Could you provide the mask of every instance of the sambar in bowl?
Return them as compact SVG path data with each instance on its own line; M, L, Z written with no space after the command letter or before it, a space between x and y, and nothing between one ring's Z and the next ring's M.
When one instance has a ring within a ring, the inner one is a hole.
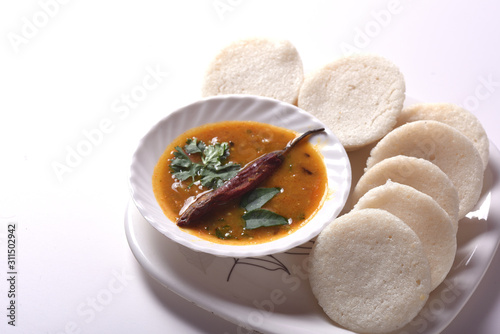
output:
M172 240L192 249L220 256L244 257L268 255L285 251L312 239L339 214L345 203L350 189L351 173L348 157L338 140L325 125L308 113L292 105L268 98L242 95L229 95L208 98L179 109L171 113L152 128L141 141L133 157L130 172L129 184L133 200L141 213L152 226ZM216 192L223 192L242 175L244 170L250 172L254 173L245 179L244 186L253 181L251 189L240 192L235 196L221 196L204 207L203 215L181 226L179 219ZM260 158L283 149L300 134L319 127L325 130L311 134L299 142L285 154L277 167L261 181L253 182L266 167Z

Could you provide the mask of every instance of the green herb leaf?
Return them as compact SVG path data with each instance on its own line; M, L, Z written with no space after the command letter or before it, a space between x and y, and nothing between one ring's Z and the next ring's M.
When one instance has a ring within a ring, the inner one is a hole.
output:
M195 177L198 173L202 166L198 164L192 163L189 167L185 169L181 169L178 171L173 173L174 177L181 181L184 181L190 178L194 181L195 181Z
M217 238L225 240L227 239L231 239L233 237L231 233L232 233L230 226L226 225L227 226L217 227L215 230L215 234Z
M286 225L288 224L288 220L284 217L273 212L269 210L261 209L254 209L256 210L249 211L242 216L246 223L246 229L255 229L261 227L269 226Z
M223 184L225 180L228 180L235 176L240 170L240 165L231 162L224 165L218 165L214 164L205 166L200 172L200 176L202 176L201 181L202 186L209 188L215 189L219 187Z
M192 162L188 155L184 152L182 148L176 146L174 154L175 158L171 160L170 168L174 177L179 180L182 181L192 178L193 181L195 181L195 176L198 174L203 165Z
M196 138L191 138L186 141L186 145L182 148L177 146L173 154L175 158L171 159L170 168L173 176L180 181L184 181L190 178L194 181L200 181L202 186L213 189L220 187L223 183L236 175L240 169L240 165L232 162L223 165L223 163L229 155L229 147L228 143L218 143L208 146L204 143ZM191 160L190 155L201 154L201 163L196 163Z
M281 191L281 188L257 188L252 191L245 194L241 199L240 206L244 208L248 211L261 208L265 204Z
M229 147L228 143L216 143L216 144L205 147L202 157L202 162L205 164L217 164L222 162L229 154Z
M186 153L190 154L197 153L202 153L205 149L206 145L201 141L198 141L197 138L191 138L193 139L189 139L186 141L187 145L184 148L186 152Z
M225 234L226 233L224 233L218 228L216 228L215 231L216 237L220 239L226 239Z
M188 168L192 163L192 162L189 157L183 150L181 147L177 146L175 148L176 151L173 154L175 158L171 161L171 166Z

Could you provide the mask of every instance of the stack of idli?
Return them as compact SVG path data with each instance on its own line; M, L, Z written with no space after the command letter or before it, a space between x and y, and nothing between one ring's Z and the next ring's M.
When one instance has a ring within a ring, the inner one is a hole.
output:
M424 246L415 232L397 216L382 209L367 208L353 211L338 218L324 229L317 238L311 254L309 279L312 290L322 308L331 319L350 330L363 333L385 333L399 329L412 320L424 306L430 294L432 284L430 267Z
M485 165L489 159L488 142L485 132L477 118L463 108L450 104L418 104L403 109L399 115L396 127L385 135L373 146L367 159L364 173L353 187L350 197L353 207L351 211L333 221L318 237L311 254L310 282L313 292L327 315L334 321L350 330L369 333L389 332L403 327L411 321L422 308L430 293L440 285L449 273L456 255L459 220L474 208L481 194ZM424 270L394 272L394 268L388 269L389 264L395 267L405 259L403 267L418 263L418 268L425 267L428 271L429 285L411 286L408 282L417 275L424 277ZM396 227L394 216L415 234L418 246L406 241L402 235L392 232ZM394 296L396 289L400 289L407 303ZM424 255L425 261L407 258ZM392 254L392 246L399 248L400 253ZM418 303L416 296L419 292L424 303Z
M474 115L460 106L448 103L420 103L405 107L405 80L399 68L386 58L370 54L341 57L305 75L299 53L289 41L263 38L251 38L234 42L222 49L210 64L204 78L202 91L204 96L227 94L251 94L269 97L293 104L314 115L329 127L349 153L370 149L362 175L353 187L349 200L353 209L334 220L319 235L310 254L310 284L319 304L332 320L350 330L365 333L386 333L402 328L420 312L432 291L442 283L451 269L457 250L457 235L460 220L476 206L481 193L484 173L489 159L489 143L485 130Z

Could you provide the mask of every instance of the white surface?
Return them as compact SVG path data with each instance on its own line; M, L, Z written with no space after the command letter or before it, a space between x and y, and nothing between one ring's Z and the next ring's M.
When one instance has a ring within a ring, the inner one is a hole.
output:
M128 247L123 226L124 211L128 201L127 176L131 155L142 135L168 112L199 99L202 74L208 62L218 49L234 39L253 35L290 38L301 55L307 72L340 55L348 44L367 52L375 52L393 60L405 75L407 94L423 102L451 102L465 105L480 119L493 143L500 147L499 121L500 91L500 48L495 38L500 30L500 3L490 0L472 2L436 1L272 1L76 1L4 1L0 6L0 25L3 38L0 44L0 113L0 152L2 159L0 178L0 216L13 218L0 220L0 309L6 309L6 221L18 222L18 315L16 328L6 325L6 316L0 312L0 332L12 333L244 333L236 326L193 305L165 289L145 274ZM475 293L458 316L443 333L496 333L500 327L500 257L498 253ZM69 155L72 166L59 180L51 165L55 162L64 164ZM8 38L25 33L17 52ZM87 155L78 159L67 152L78 149ZM45 3L51 3L50 16L42 12ZM95 144L85 146L86 135L91 136ZM34 19L40 28L27 28Z
M318 235L329 222L336 218L344 206L351 188L351 172L349 159L346 152L335 135L321 122L310 114L290 104L266 98L240 95L227 95L223 97L212 97L204 99L174 111L155 125L141 140L132 158L129 181L132 200L146 220L157 230L172 240L194 250L220 256L239 257L262 256L283 252L307 242ZM266 123L295 131L300 134L309 130L324 128L324 132L316 134L306 139L319 150L323 157L328 181L326 198L320 209L306 225L290 235L270 242L254 245L239 246L210 242L180 229L165 216L154 195L152 185L153 171L158 161L170 143L187 130L204 124L230 120L251 121Z

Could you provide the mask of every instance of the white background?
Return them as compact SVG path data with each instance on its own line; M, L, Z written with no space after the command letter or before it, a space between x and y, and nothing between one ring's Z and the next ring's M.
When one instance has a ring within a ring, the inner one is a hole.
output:
M405 76L408 96L424 102L451 102L465 105L481 120L493 142L499 146L500 61L500 3L494 0L466 1L401 0L397 1L248 1L241 0L168 1L23 0L1 2L0 7L0 153L2 158L0 167L0 333L236 333L236 326L200 309L170 292L148 277L132 255L124 235L123 218L128 199L127 178L129 161L138 141L153 124L174 109L200 98L200 83L207 63L221 47L236 39L249 36L265 36L289 39L299 50L306 73L340 56L347 47L383 55L398 65ZM500 326L500 257L498 253L475 294L445 333L498 333ZM6 221L18 223L18 245L17 327L8 326L6 315ZM89 305L104 288L113 292L108 303L92 313ZM126 102L126 97L138 92L149 72L157 72L156 81L150 80L146 94ZM100 127L107 132L85 147L86 136ZM72 167L57 175L53 164L67 164L66 159L72 160ZM69 152L79 148L88 154L80 159L68 158Z

